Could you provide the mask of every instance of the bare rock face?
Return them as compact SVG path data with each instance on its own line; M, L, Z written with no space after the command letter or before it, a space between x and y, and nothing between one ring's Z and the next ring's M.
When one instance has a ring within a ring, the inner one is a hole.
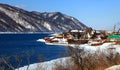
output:
M5 4L0 4L0 32L60 32L67 31L71 29L86 29L87 27L87 26L80 22L76 19L70 16L68 16L59 12L49 12L51 13L46 12L40 13L41 12L31 11L33 12L26 11L17 7L12 6Z

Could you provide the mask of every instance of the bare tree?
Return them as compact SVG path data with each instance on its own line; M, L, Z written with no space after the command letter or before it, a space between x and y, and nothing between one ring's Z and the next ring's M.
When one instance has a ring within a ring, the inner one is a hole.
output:
M5 67L1 58L0 59L0 70L4 70L5 68Z
M43 62L45 59L44 55L39 55L38 57L38 61L41 62Z
M103 70L108 67L118 64L120 64L120 59L119 61L120 57L120 54L119 53L115 53L115 50L107 50L106 52L104 51L100 51L100 49L98 50L94 53L85 52L83 48L83 50L79 49L80 48L76 45L74 49L69 47L67 48L71 51L68 52L71 52L71 56L74 62L74 64L73 68L74 66L73 70Z
M2 57L1 59L3 63L7 65L10 69L15 70L15 68L11 63L9 60L9 57Z
M14 56L17 61L18 66L17 64L17 66L18 70L19 70L20 67L22 62L22 56L16 55Z
M27 61L28 65L27 63L27 69L26 70L30 69L29 68L30 63L30 59L32 55L32 53L31 55L28 51L26 54Z

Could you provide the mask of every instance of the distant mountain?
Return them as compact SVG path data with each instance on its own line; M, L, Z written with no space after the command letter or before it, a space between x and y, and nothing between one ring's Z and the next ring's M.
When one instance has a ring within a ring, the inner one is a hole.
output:
M87 28L87 26L80 22L76 19L70 16L68 16L59 12L49 12L51 13L46 12L40 13L42 12L31 11L33 12L26 11L17 7L8 5L6 4L0 4L0 32L60 32L72 29L83 29Z

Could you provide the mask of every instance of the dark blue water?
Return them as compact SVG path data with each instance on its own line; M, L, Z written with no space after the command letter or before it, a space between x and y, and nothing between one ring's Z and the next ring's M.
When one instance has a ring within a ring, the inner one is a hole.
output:
M17 66L14 67L18 66L16 65L17 63L17 59L16 61L15 56L21 56L22 60L21 66L27 65L29 62L27 60L29 57L30 64L35 63L41 61L46 61L54 59L61 57L64 57L66 54L66 48L62 46L49 46L44 43L35 41L39 39L39 38L43 38L47 36L49 36L49 34L0 34L0 57L10 57L8 58L11 63L12 64Z

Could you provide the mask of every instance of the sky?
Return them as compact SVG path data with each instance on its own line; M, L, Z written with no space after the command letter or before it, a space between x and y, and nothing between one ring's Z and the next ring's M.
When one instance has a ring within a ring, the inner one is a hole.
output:
M115 24L117 24L119 28L120 24L120 0L0 0L0 3L8 4L14 6L16 6L28 11L32 11L45 12L60 12L73 17L78 19L78 20L84 24L89 27L92 27L93 29L102 30L113 30L114 23Z

